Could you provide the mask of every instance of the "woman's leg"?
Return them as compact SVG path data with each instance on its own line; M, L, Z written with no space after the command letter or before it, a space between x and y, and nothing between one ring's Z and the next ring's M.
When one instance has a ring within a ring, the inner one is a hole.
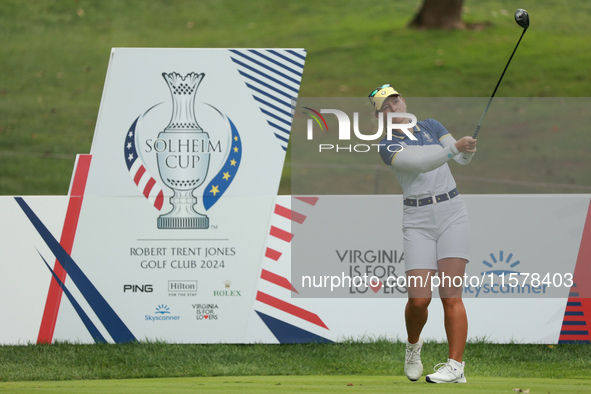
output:
M466 312L462 299L463 286L463 279L465 271L466 260L459 258L446 258L438 260L439 276L441 283L439 289L440 295L444 310L444 316L445 326L449 347L449 358L457 361L461 363L467 339L467 332L468 324ZM454 277L456 279L454 286ZM461 282L458 278L462 278Z
M436 270L419 269L406 271L408 294L408 299L405 310L405 318L408 338L408 342L412 344L417 343L428 316L428 306L431 300L431 279L435 274Z

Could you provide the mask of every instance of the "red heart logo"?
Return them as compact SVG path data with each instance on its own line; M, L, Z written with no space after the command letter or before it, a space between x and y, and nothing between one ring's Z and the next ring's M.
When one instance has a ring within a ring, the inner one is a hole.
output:
M374 282L370 281L370 286L372 290L376 293L382 288L382 282L380 281L376 282L378 283L374 285Z
M204 315L204 318L207 319L208 319L209 315Z

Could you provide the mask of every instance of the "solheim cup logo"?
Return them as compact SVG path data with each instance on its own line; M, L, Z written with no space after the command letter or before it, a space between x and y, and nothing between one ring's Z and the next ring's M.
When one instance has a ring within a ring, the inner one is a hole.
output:
M208 217L197 212L194 208L197 201L192 192L204 182L208 171L210 159L210 150L216 148L209 145L209 136L198 124L195 114L195 100L197 89L205 74L190 73L183 78L179 73L162 74L168 85L173 99L172 117L168 126L159 135L154 147L157 152L158 166L162 181L175 192L170 201L173 207L169 213L162 215L158 218L158 228L165 229L205 229L209 227L209 221Z
M143 194L156 209L164 212L168 210L165 203L165 190L151 174L157 171L163 184L172 190L173 194L169 199L171 209L157 218L157 228L162 229L206 229L210 227L209 217L204 213L214 205L229 187L237 173L242 158L242 144L239 133L232 121L219 110L210 104L197 101L197 91L206 74L192 72L183 76L176 72L162 74L172 97L172 111L167 126L163 128L165 116L163 103L154 105L137 118L130 127L125 140L125 155L127 167L134 182ZM198 208L197 190L202 190L203 195L201 208ZM199 114L199 123L195 113ZM209 182L203 187L209 178Z

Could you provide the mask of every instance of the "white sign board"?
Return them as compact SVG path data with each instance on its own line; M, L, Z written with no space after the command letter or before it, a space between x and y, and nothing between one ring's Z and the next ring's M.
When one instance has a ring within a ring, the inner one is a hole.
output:
M405 338L403 311L406 300L404 291L395 291L384 282L391 273L400 276L404 271L401 228L401 196L276 196L305 58L304 49L113 49L91 152L78 157L68 197L1 197L0 300L0 344L64 341L85 343L160 340L173 343L267 343L326 342L357 338ZM470 324L469 337L499 342L591 342L587 327L591 325L590 283L591 240L590 195L495 195L489 196L464 196L471 217L472 249L466 275L490 281L466 285L464 293ZM352 275L367 273L378 277L380 285L342 289L337 293L325 288L311 295L302 278L299 242L309 237L316 242L306 253L327 271L309 271L330 274L333 265ZM444 340L442 312L434 299L424 338ZM522 291L509 286L509 277L529 273L529 286ZM546 287L533 283L531 274L550 275Z

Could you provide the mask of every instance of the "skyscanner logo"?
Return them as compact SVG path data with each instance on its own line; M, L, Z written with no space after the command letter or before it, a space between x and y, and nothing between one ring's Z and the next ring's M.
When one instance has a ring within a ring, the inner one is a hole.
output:
M490 253L490 259L485 260L484 259L482 263L491 270L486 270L481 273L481 275L487 275L492 273L499 276L503 274L508 275L512 273L517 274L521 271L508 270L514 268L520 264L520 260L513 260L513 253L506 254L501 249L496 257L494 253ZM492 269L494 268L501 268L499 269Z
M335 115L338 123L338 141L350 141L353 135L358 139L364 141L376 141L382 139L385 130L387 139L392 141L394 130L401 130L410 140L418 140L413 134L412 129L417 123L417 119L415 115L408 113L388 113L385 120L382 112L377 114L377 130L367 134L360 132L359 121L359 112L353 112L353 122L345 112L337 109L321 109L317 111L309 107L304 107L308 112L302 112L311 117L307 122L307 140L314 140L314 122L321 131L329 131L328 125L325 118L322 114L330 114ZM378 143L368 144L331 144L321 143L319 146L319 152L331 150L337 152L341 151L362 153L367 152L375 148L378 152L382 149L387 149L391 152L397 152L403 149L403 146L399 144L392 144L385 147ZM409 119L409 122L401 123L395 123L394 119Z
M147 321L157 322L164 321L174 320L178 320L182 317L178 315L171 315L170 309L166 304L161 304L156 307L153 315L145 315L144 319Z
M480 273L481 277L473 276L464 282L464 294L468 295L472 295L477 298L481 296L495 297L530 296L540 294L546 294L549 286L546 282L542 281L540 273L532 273L515 270L521 263L520 260L514 258L513 253L506 253L501 249L497 254L491 253L481 262L486 268Z

